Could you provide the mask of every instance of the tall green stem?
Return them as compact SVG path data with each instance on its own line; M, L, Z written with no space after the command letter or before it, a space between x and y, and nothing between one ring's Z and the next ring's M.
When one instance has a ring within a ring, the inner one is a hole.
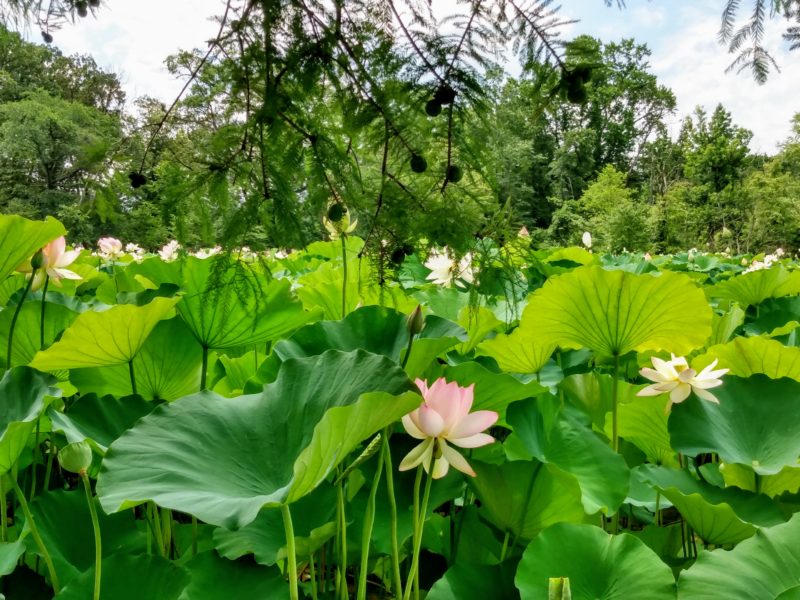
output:
M339 527L339 537L340 541L339 554L339 565L337 581L339 585L338 589L340 596L343 600L347 600L349 596L347 585L347 531L346 516L344 494L344 480L337 485L337 504Z
M100 600L101 578L102 548L101 541L101 535L99 523L95 505L88 476L85 471L81 471L80 476L83 482L90 513L93 529L95 544L95 564L94 593L93 600Z
M618 388L619 366L619 358L618 354L614 354L614 364L612 384L612 446L615 453L619 453L618 420ZM619 526L619 508L612 517L612 529L611 533L617 534Z
M45 331L46 302L46 296L49 284L49 275L46 275L42 295L41 303L40 324L40 349L44 349Z
M346 243L346 234L342 232L341 237L342 254L343 266L343 274L342 297L342 319L347 315L347 296L348 274Z
M133 395L137 395L137 388L134 371L133 360L132 358L128 363L129 369L129 374L131 385Z
M7 522L7 515L6 492L3 484L2 475L0 475L0 542L4 543L8 541Z
M398 516L393 477L393 469L391 453L391 449L389 444L390 428L386 427L382 433L383 456L386 475L387 491L390 513L390 533L392 552L392 568L395 588L394 593L396 598L402 598L402 580L400 571L399 546L397 529L398 521Z
M290 600L299 600L297 566L295 542L293 524L290 509L287 504L282 504L281 508L287 544L287 554L288 572L290 592Z
M436 452L434 452L431 461L421 504L419 508L418 520L415 523L414 547L412 557L412 563L406 585L404 600L409 600L411 593L411 587L408 581L415 580L417 577L425 517L429 500L433 477L433 469L436 458ZM424 467L419 466L419 473ZM415 586L417 591L418 594L418 586Z
M422 466L417 471L413 491L413 508L412 517L414 526L412 542L412 547L416 547L418 530L417 526L420 516L420 491L423 473ZM407 578L405 592L406 596L410 596L412 587L416 598L418 600L419 588L418 574L412 570ZM411 574L413 571L413 577ZM412 559L413 562L413 554Z
M357 594L358 600L366 600L366 590L370 544L374 523L376 504L376 497L378 488L382 474L384 464L383 457L385 445L382 444L380 454L378 458L378 462L376 472L372 481L363 524L361 546L361 556Z
M12 483L14 487L15 494L25 515L26 521L33 537L43 557L46 564L53 589L56 594L60 592L60 587L52 559L47 548L42 539L35 522L24 495L14 477L11 477Z
M200 391L204 391L207 386L208 355L209 349L206 345L202 345L202 363L201 372Z
M34 281L36 272L36 269L33 270L22 295L16 307L10 323L6 357L6 370L10 370L12 366L13 336L16 323L23 304L30 291Z
M315 565L314 554L312 553L309 557L309 575L311 587L312 600L318 600L318 586L317 582Z

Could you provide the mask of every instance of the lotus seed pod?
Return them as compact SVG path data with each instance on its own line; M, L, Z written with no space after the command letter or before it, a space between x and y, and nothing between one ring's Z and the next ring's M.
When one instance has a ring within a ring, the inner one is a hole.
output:
M85 441L72 443L63 448L58 455L59 463L64 470L74 473L78 473L85 472L90 466L92 462L92 450L90 445Z

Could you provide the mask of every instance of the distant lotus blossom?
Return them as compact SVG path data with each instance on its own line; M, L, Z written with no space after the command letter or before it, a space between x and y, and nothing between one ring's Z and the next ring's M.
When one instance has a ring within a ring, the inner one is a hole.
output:
M782 248L778 248L774 253L765 255L763 260L753 260L750 265L745 271L744 273L767 269L771 268L774 264L778 263L785 254L784 250Z
M159 257L166 262L174 261L179 257L179 253L181 246L176 240L172 240L164 246L159 251Z
M123 252L123 245L120 240L112 237L103 237L98 240L97 245L99 250L98 255L107 260L113 260L122 256Z
M716 359L699 373L694 369L689 367L685 357L676 357L673 353L671 361L665 361L657 357L653 356L651 360L655 369L645 367L640 370L640 374L647 379L655 383L644 388L637 393L638 396L654 396L666 393L671 394L665 409L666 414L670 412L672 405L683 402L693 391L700 399L719 404L718 399L707 390L722 385L721 376L727 373L730 369L714 369L718 362Z
M585 231L582 236L582 244L589 250L591 250L592 246L592 237L590 232L586 231Z
M32 292L42 287L48 276L51 282L57 286L61 286L60 279L78 280L83 279L80 275L66 268L74 262L80 255L80 250L66 251L66 242L63 235L42 248L42 260L41 267L36 270L31 287ZM30 274L33 270L30 259L16 270Z
M205 259L219 254L222 250L220 246L216 246L212 248L202 248L196 251L193 255L194 256L201 259Z
M644 260L648 262L652 261L652 257L650 253L648 252L644 254Z
M527 238L531 237L529 232L525 226L524 226L519 230L518 235L518 237L523 238Z
M284 259L288 257L288 253L283 250L277 249L274 253L274 258L279 259Z
M433 249L425 263L425 267L431 270L426 279L444 287L450 287L454 279L459 278L469 283L474 281L475 268L472 265L472 257L469 252L457 263L450 255L446 246L441 253Z
M144 257L146 251L137 244L133 243L128 243L125 247L125 252L133 257L136 262L140 262Z
M463 448L477 448L495 442L494 437L482 432L493 425L498 419L498 412L483 410L470 413L473 402L474 384L464 388L453 382L448 383L444 378L439 378L429 388L426 381L417 378L416 383L425 399L420 407L402 418L402 423L407 433L421 442L405 456L398 468L402 471L409 470L421 464L427 472L434 458L432 475L435 480L447 474L450 465L462 472L474 477L475 473L468 463L459 452L449 446L447 442Z

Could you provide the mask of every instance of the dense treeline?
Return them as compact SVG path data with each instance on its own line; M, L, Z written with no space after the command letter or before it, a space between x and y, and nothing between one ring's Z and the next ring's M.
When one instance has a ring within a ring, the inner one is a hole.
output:
M593 232L595 248L668 251L693 247L747 252L800 246L800 117L795 121L794 134L774 157L754 155L748 146L752 133L733 122L722 105L709 113L700 107L672 137L666 124L674 119L675 97L649 70L649 48L632 40L605 42L583 37L568 43L558 61L531 54L519 79L511 79L487 62L478 70L473 57L460 58L464 39L443 40L420 72L411 72L402 38L355 20L347 40L356 40L350 65L337 58L337 40L326 38L273 50L283 63L258 50L264 15L240 15L222 22L221 58L209 61L203 53L185 52L167 59L176 76L196 75L189 90L165 119L166 106L148 97L127 102L118 79L86 56L65 57L55 48L24 42L19 35L0 28L0 211L36 217L53 214L66 224L74 241L88 244L105 234L153 248L174 237L186 245L302 246L324 234L320 219L332 203L346 207L359 217L359 233L381 254L425 240L465 251L475 237L505 238L524 225L536 244L577 244L584 230ZM348 69L359 68L370 89L347 87ZM435 43L422 37L429 52Z

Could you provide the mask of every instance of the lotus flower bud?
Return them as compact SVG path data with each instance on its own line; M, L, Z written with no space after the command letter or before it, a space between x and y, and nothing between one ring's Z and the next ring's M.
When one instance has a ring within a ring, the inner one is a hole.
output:
M416 309L407 317L407 328L410 335L416 335L420 333L424 327L424 317L423 317L421 305L418 305Z
M80 442L71 443L61 450L58 455L59 463L64 470L75 473L85 473L92 462L92 450L90 445L85 440Z
M36 270L41 269L44 263L44 255L42 250L39 250L31 259L31 267Z

